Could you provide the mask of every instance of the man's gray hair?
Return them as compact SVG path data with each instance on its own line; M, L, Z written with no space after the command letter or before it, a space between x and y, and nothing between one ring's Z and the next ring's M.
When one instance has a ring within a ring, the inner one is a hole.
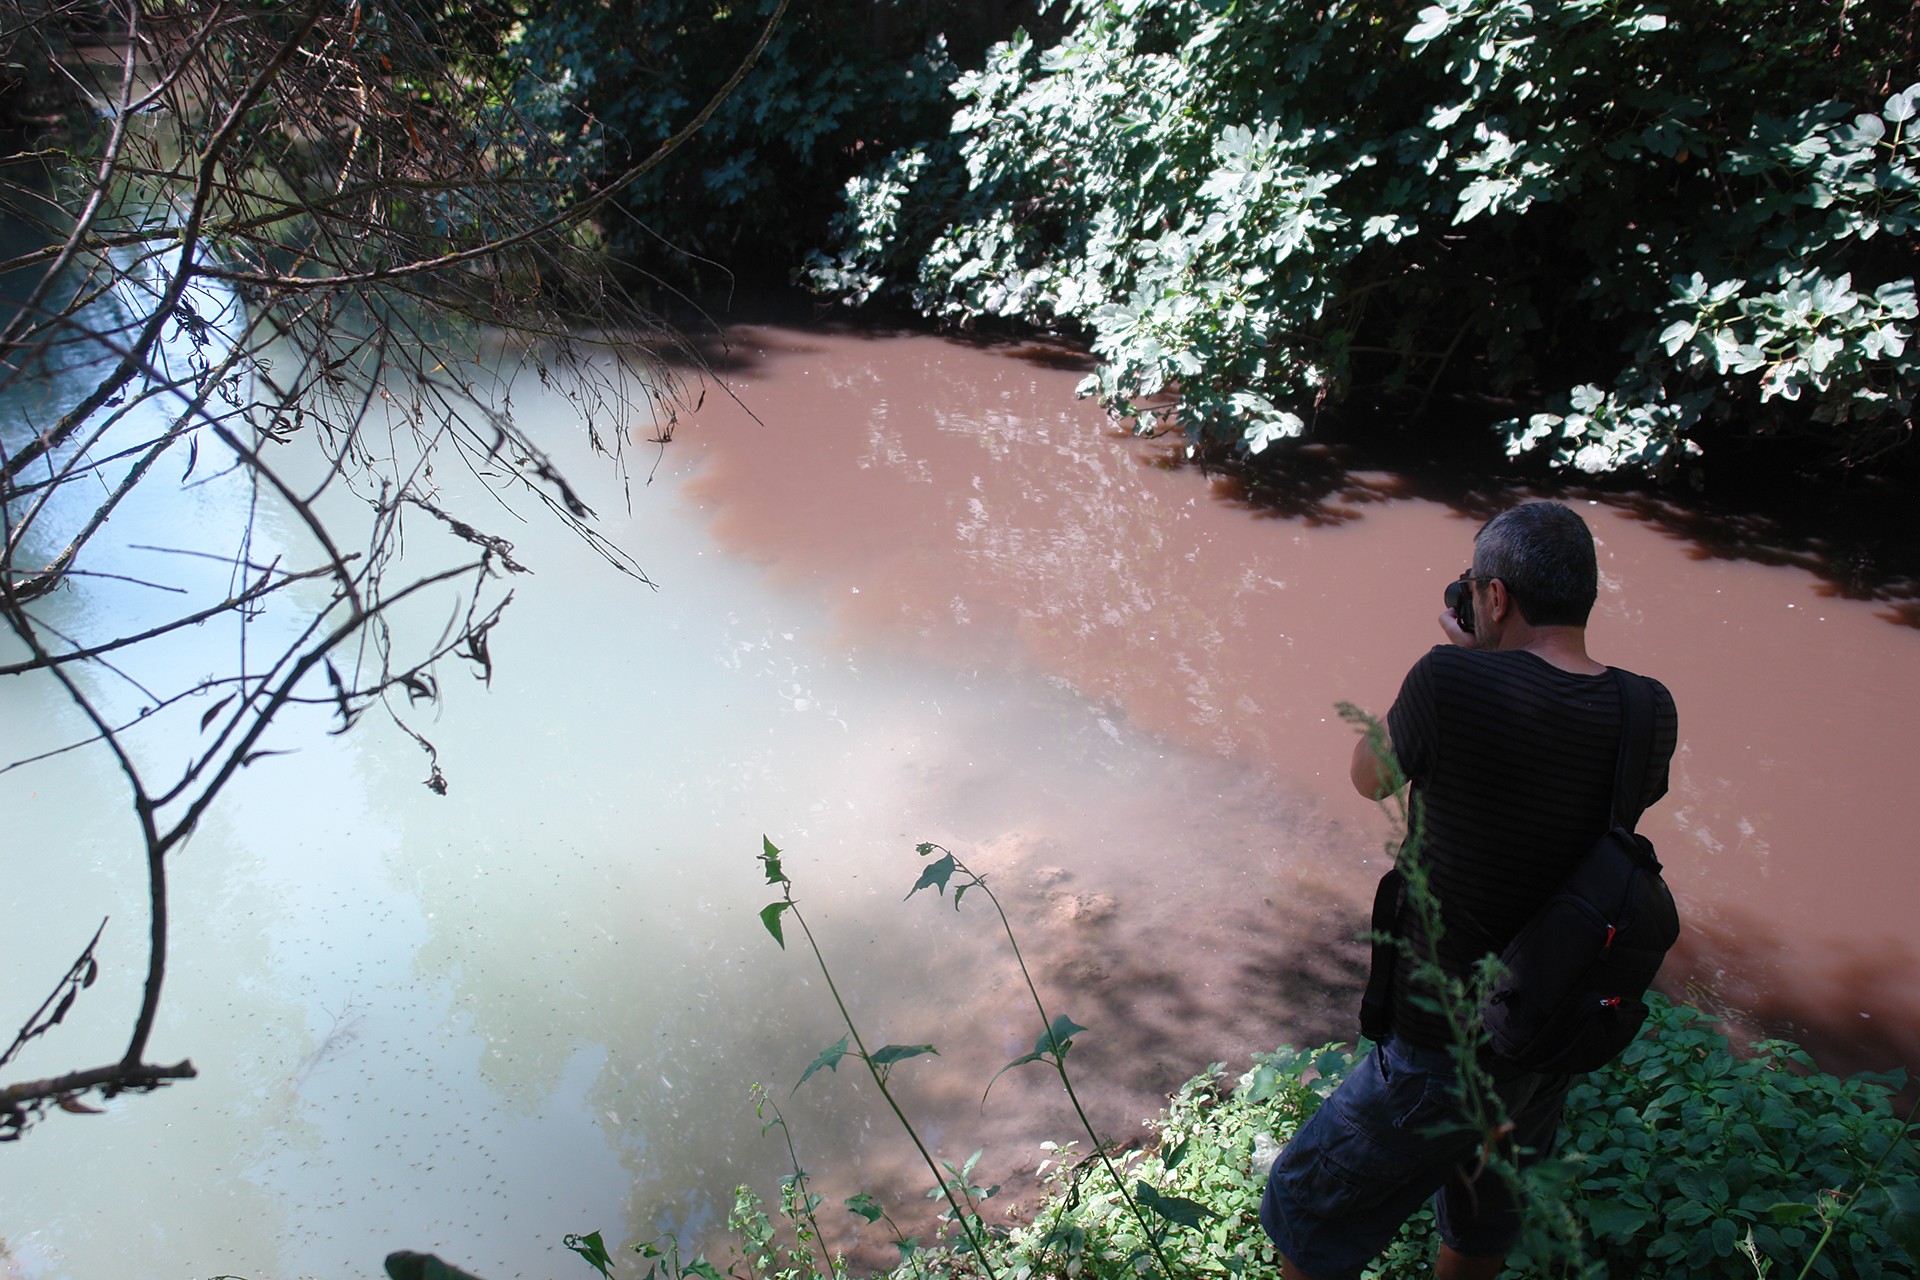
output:
M1498 514L1484 525L1475 538L1474 572L1502 580L1527 624L1535 626L1564 625L1585 626L1598 594L1597 562L1591 531L1581 516L1559 502L1530 502Z

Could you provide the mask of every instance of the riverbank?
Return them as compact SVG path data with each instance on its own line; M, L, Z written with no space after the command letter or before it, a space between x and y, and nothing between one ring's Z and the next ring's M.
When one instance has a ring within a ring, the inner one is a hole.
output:
M1746 1280L1757 1274L1912 1277L1920 1241L1920 1155L1892 1104L1893 1076L1841 1078L1814 1070L1802 1049L1783 1041L1760 1042L1736 1053L1699 1010L1655 997L1648 1027L1618 1061L1574 1083L1556 1157L1522 1175L1496 1158L1484 1176L1513 1178L1527 1208L1525 1229L1505 1274L1513 1280L1588 1274L1631 1280L1686 1274L1692 1280ZM918 1213L859 1192L841 1204L821 1197L795 1154L794 1178L772 1206L742 1186L717 1263L735 1277L822 1280L870 1271L908 1280L931 1276L1104 1277L1276 1276L1279 1261L1256 1216L1267 1167L1299 1126L1359 1061L1359 1052L1331 1044L1310 1052L1282 1046L1234 1077L1217 1064L1184 1083L1150 1126L1150 1141L1099 1156L1087 1138L1040 1144L1041 1198L1009 1209L973 1177L974 1162L943 1174L968 1222L949 1214L935 1237L906 1236ZM1437 1243L1431 1208L1421 1208L1368 1270L1371 1280L1427 1274ZM666 1250L668 1279L707 1274L671 1241L634 1245L635 1251ZM847 1213L865 1224L847 1241Z

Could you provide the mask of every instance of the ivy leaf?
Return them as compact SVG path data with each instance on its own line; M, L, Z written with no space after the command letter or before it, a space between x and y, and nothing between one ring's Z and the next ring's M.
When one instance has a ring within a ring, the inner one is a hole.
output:
M793 904L789 902L774 902L762 909L759 915L764 926L778 944L784 949L784 940L780 918Z
M821 1068L837 1071L838 1062L846 1055L848 1048L848 1037L842 1036L835 1044L822 1051L805 1070L794 1087L793 1093Z

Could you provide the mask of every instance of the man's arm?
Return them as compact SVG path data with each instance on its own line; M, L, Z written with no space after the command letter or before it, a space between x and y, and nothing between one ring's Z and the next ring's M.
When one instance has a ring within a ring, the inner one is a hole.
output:
M1369 800L1380 800L1398 788L1404 779L1392 757L1392 744L1383 723L1379 726L1377 739L1372 732L1362 735L1356 742L1350 766L1350 778L1356 790Z

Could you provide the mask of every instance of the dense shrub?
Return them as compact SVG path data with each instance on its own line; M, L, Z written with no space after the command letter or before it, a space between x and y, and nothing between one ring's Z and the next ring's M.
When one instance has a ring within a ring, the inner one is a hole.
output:
M1317 406L1353 396L1415 414L1441 396L1500 430L1511 454L1538 450L1587 471L1674 466L1716 433L1819 432L1850 462L1907 444L1920 372L1911 253L1920 214L1919 86L1912 82L1916 11L1892 0L1816 9L1782 0L1449 0L1420 9L1391 0L1302 5L1282 0L1072 0L1070 30L1050 48L1016 35L958 81L954 134L898 149L850 184L838 244L810 268L815 286L855 302L891 292L952 321L997 316L1083 328L1105 363L1085 388L1148 426L1175 421L1193 437L1255 451L1300 431Z

